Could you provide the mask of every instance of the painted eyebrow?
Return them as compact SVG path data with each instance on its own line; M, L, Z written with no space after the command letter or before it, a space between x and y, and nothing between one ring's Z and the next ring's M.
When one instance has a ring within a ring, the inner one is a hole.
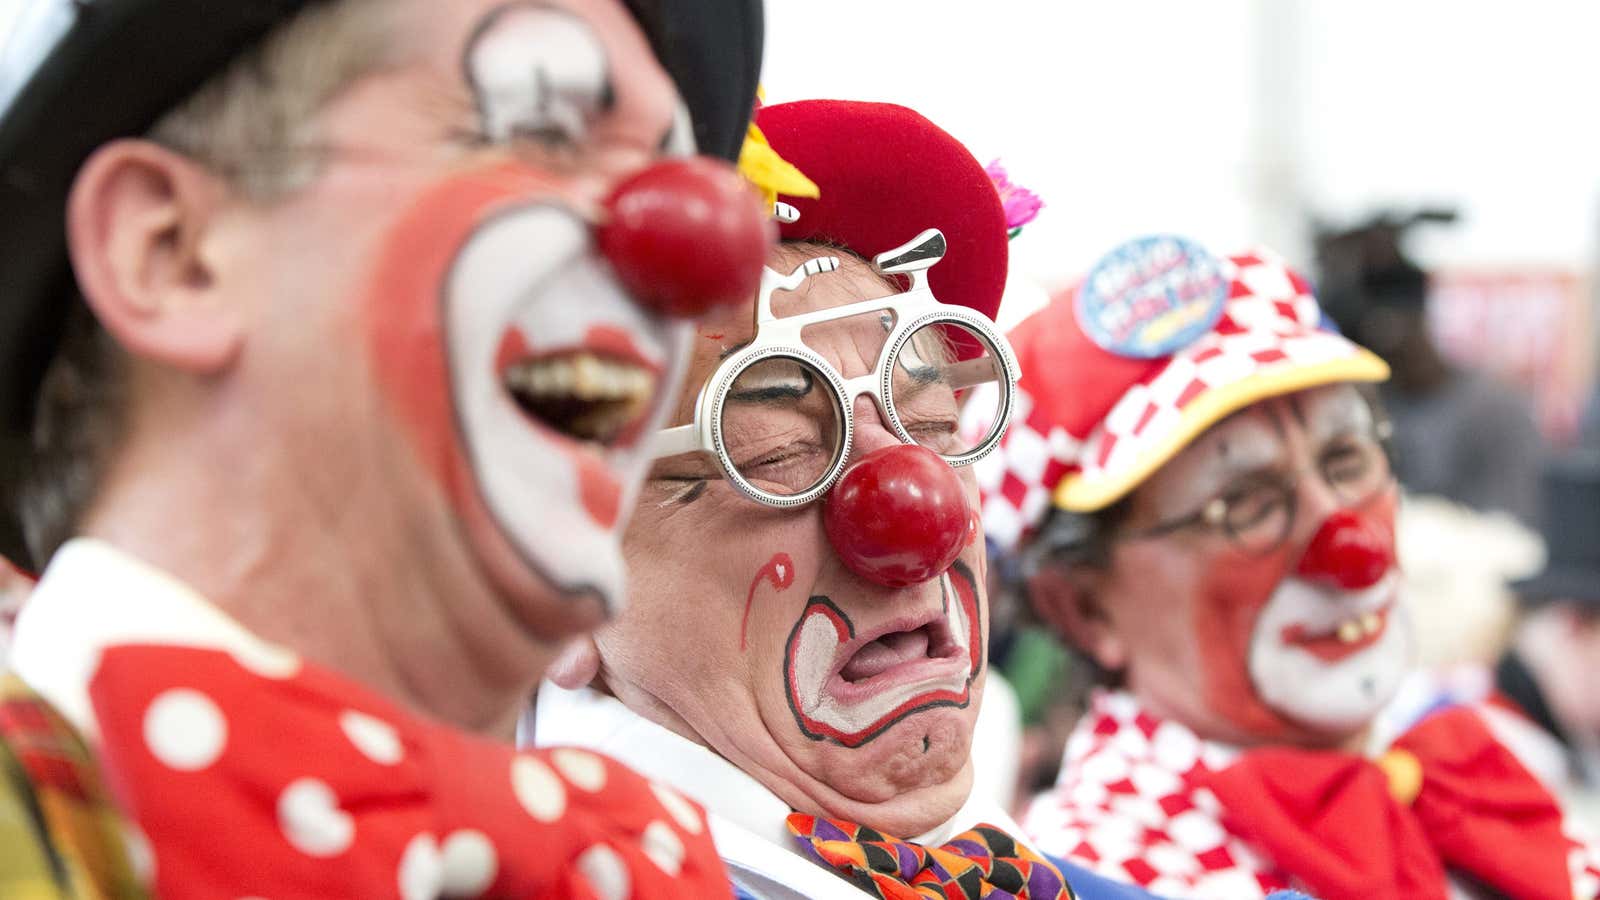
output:
M586 27L590 27L574 11L562 7L533 0L509 0L492 9L481 18L468 35L461 49L458 65L463 82L470 90L475 111L481 125L487 115L484 90L472 68L473 57L483 41L507 16L519 10L545 10L570 17ZM610 56L603 48L605 71L597 99L599 111L606 114L613 112L618 102ZM536 76L542 81L548 78L547 70L541 65L536 68ZM548 103L548 91L541 91L541 103ZM671 138L673 129L669 126L667 138Z
M809 370L803 367L796 367L800 379L803 384L799 386L791 386L787 384L777 384L730 392L729 399L742 403L768 403L783 399L798 399L810 394L816 384Z

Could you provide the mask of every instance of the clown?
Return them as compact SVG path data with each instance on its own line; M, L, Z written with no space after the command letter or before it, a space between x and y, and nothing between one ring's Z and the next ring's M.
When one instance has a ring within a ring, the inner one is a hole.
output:
M28 446L27 482L4 495L45 572L19 620L1 727L6 896L319 897L720 896L729 888L697 807L593 752L516 752L508 742L518 712L560 643L613 615L622 599L621 535L690 348L689 317L754 291L773 232L764 207L731 166L746 131L759 61L761 14L757 2L377 0L219 4L38 0L27 7L0 71L0 446ZM723 61L724 78L695 78L709 56Z
M748 304L701 324L686 391L654 447L657 460L624 543L632 580L629 611L556 668L560 685L541 689L531 730L536 744L574 744L612 753L708 806L712 833L742 895L759 898L899 897L915 884L949 897L1068 895L1060 872L1019 841L1006 813L972 792L971 744L987 674L985 564L971 464L993 450L1005 428L1016 371L1010 350L991 322L1006 278L1007 236L1000 199L984 170L956 140L911 110L886 104L818 100L766 106L755 117L766 142L814 182L820 197L783 196L783 244L770 255L761 290ZM1089 874L1067 872L1080 897L1133 896ZM960 407L978 393L997 399L982 425L960 429Z
M1442 710L1399 737L1372 727L1408 672L1415 639L1406 609L1397 603L1394 522L1398 493L1386 453L1386 425L1364 385L1387 376L1382 361L1327 329L1305 281L1264 252L1220 258L1182 237L1157 236L1127 243L1102 260L1077 290L1021 323L1012 336L1024 372L1016 421L1000 452L980 465L986 527L1001 548L1021 553L1035 608L1098 667L1104 684L1068 743L1059 782L1033 802L1023 824L1042 848L1163 896L1240 899L1293 887L1325 897L1442 898L1448 896L1593 897L1600 881L1555 804L1470 709Z

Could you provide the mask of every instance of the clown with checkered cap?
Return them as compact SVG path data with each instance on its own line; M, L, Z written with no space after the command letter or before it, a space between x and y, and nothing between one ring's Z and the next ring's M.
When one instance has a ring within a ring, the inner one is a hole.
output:
M1385 420L1364 386L1388 377L1383 361L1327 328L1308 282L1264 251L1221 257L1184 238L1162 235L1128 242L1101 260L1077 289L1026 320L1010 335L1023 373L1013 422L999 452L977 463L986 531L999 550L1020 557L1034 607L1100 671L1102 684L1068 743L1058 784L1032 802L1023 826L1042 849L1163 896L1240 899L1292 887L1326 898L1595 897L1600 890L1600 857L1582 843L1548 791L1498 742L1479 708L1435 710L1398 736L1374 725L1410 670L1414 645L1411 619L1399 604L1394 538L1399 491L1388 462Z

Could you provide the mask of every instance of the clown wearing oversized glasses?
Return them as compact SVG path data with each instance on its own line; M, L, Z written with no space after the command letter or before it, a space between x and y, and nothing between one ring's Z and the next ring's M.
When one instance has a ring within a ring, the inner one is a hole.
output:
M761 289L748 305L700 326L686 390L653 447L657 459L623 545L630 567L630 610L557 668L573 691L550 686L539 694L533 735L539 744L579 744L618 755L709 807L712 833L739 889L760 898L910 896L910 883L958 896L1069 897L1061 872L1020 842L1005 812L972 793L971 744L987 672L985 558L971 464L992 451L1005 429L1017 371L1010 349L991 323L1005 280L1007 237L1001 202L982 166L953 138L911 110L885 104L807 101L763 107L755 119L771 148L815 182L819 198L786 193L778 207L785 242L770 255ZM1122 887L1069 870L1080 897L1124 896ZM962 411L979 394L988 398L987 414L963 428Z
M1386 450L1386 422L1362 385L1383 380L1388 368L1368 351L1327 330L1306 281L1264 252L1220 258L1182 237L1158 236L1127 243L1102 260L1078 289L1022 323L1011 336L1024 372L1016 418L1000 452L979 464L987 531L1002 549L1020 553L1034 607L1100 671L1102 685L1068 744L1058 784L1032 803L1024 827L1043 848L1160 895L1238 900L1294 887L1325 897L1595 896L1597 871L1554 800L1496 739L1477 709L1436 710L1398 735L1376 725L1411 667L1415 635L1399 596L1393 539L1398 492Z

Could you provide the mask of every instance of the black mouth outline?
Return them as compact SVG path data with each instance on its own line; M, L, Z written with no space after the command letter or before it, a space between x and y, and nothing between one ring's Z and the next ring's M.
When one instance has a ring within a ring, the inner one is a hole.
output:
M843 624L850 640L856 637L854 624L832 599L824 595L813 595L796 621L786 641L780 672L785 684L785 697L793 718L802 734L810 740L828 742L851 749L856 749L872 741L900 722L914 715L936 708L967 708L972 700L971 685L987 665L987 652L982 642L980 597L975 576L966 564L958 558L948 571L965 580L973 598L972 620L969 626L973 644L967 651L975 657L959 700L943 698L931 700L905 709L870 727L865 733L839 736L815 731L807 726L807 718L798 707L790 669L801 628L814 607L821 606L831 611ZM948 617L949 595L942 589L944 606Z

